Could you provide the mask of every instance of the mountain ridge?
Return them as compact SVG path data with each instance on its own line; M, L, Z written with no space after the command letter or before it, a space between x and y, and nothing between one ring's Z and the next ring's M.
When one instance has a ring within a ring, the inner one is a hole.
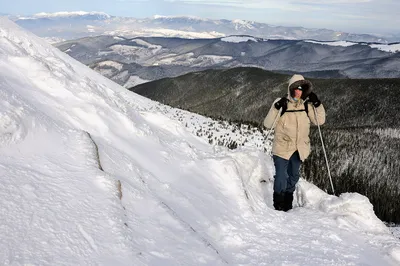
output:
M231 110L221 108L217 114L207 114L215 117L220 116L227 119L242 119L248 121L261 121L266 110L275 99L281 97L287 93L287 82L291 76L284 73L280 74L253 67L240 67L228 69L210 69L198 72L187 73L181 76L162 79L138 85L129 89L144 96L169 105L180 106L184 109L192 109L199 104L197 98L189 93L198 93L205 96L211 93L218 95L214 100L228 92L229 96L225 102L231 102L235 99L240 109L247 110L240 113L235 113L233 117L228 117L232 114ZM395 96L400 87L400 79L396 78L382 79L319 79L311 78L315 88L320 93L328 96L328 109L331 101L336 102L336 97L341 99L341 105L346 106L355 101L359 103L367 101L371 104L375 103L375 99L368 99L369 92L373 92L378 84L385 92L382 101L396 108L400 108ZM400 125L397 121L391 121L391 115L375 117L372 124L369 118L362 120L350 117L351 113L346 110L343 114L349 116L345 120L339 119L327 121L327 127L334 121L334 126L362 126L391 124L396 127ZM262 109L245 109L252 102L256 105ZM194 110L195 112L204 114L208 108ZM207 98L201 97L200 100L207 103ZM215 107L221 107L225 105L220 102ZM351 89L352 93L348 93L347 89ZM368 114L373 115L370 110Z
M79 61L90 66L120 84L124 86L130 77L146 80L154 80L166 77L177 76L190 72L213 68L228 68L244 66L257 67L276 72L305 73L312 77L370 78L385 77L400 77L400 63L398 59L400 54L400 45L396 44L386 45L378 45L371 43L335 42L319 42L307 40L269 40L247 36L234 36L210 39L187 39L175 37L166 38L162 37L140 37L129 39L123 37L105 36L87 37L55 44L55 46ZM103 63L104 61L115 62L111 65L120 65L120 69L116 69Z
M193 36L201 33L209 38L221 37L238 34L247 34L258 37L265 38L300 39L314 39L322 41L338 40L359 41L386 43L396 41L400 41L396 36L388 37L381 37L368 34L360 34L324 29L312 29L300 27L287 27L252 21L238 19L234 20L220 19L219 20L185 16L155 16L148 18L138 18L111 16L105 13L95 12L91 13L99 13L96 15L90 15L82 11L74 12L47 13L41 18L36 15L31 17L27 16L10 16L10 18L18 24L29 29L36 34L42 37L61 37L65 39L74 39L80 37L104 34L109 34L124 36L128 38L143 36L170 36L182 37ZM86 19L91 22L92 30L88 29L86 24L84 23ZM96 24L96 16L100 17ZM75 27L75 35L71 29ZM145 27L146 31L141 30ZM77 17L76 14L82 14ZM83 23L74 23L78 21ZM78 19L73 20L74 17Z

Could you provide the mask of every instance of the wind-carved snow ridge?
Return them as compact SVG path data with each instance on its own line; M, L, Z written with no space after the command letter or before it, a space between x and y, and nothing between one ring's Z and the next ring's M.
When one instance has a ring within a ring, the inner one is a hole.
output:
M330 196L302 179L296 193L295 208L287 213L273 211L272 204L273 164L270 156L250 143L233 151L223 147L209 145L207 140L195 136L175 117L181 115L203 124L208 119L165 106L130 92L76 61L39 38L23 30L4 18L0 18L0 167L1 248L0 261L5 265L222 265L394 265L400 263L400 243L376 217L367 198L358 194L344 194L339 197Z

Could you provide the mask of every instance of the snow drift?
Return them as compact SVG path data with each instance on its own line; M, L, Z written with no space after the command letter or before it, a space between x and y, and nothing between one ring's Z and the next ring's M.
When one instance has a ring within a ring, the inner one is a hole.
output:
M5 265L271 265L394 265L400 262L400 243L376 217L367 198L357 194L346 194L339 197L329 196L311 184L301 181L297 190L296 206L302 206L287 213L277 212L271 208L272 175L273 167L270 157L250 147L233 151L211 146L205 141L192 135L178 121L168 118L169 113L177 111L132 93L98 74L49 45L43 40L23 30L8 20L0 18L0 160L0 206L1 212L0 235L0 262ZM268 182L260 185L260 178L266 178Z

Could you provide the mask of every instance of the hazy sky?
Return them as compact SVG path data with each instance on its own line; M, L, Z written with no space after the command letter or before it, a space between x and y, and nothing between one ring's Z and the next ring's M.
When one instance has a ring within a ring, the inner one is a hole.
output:
M164 15L168 16L187 15L217 19L242 19L286 26L301 26L311 28L325 28L357 33L372 33L376 34L399 33L400 29L396 26L400 24L400 0L292 0L268 0L264 1L252 0L241 1L237 0L222 0L218 1L204 0L33 0L0 0L0 13L27 15L42 12L73 11L102 11L114 16L125 16L141 18L156 15Z

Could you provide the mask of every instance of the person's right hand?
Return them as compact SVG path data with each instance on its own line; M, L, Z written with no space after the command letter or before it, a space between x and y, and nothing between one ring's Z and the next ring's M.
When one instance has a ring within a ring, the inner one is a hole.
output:
M274 104L274 107L278 110L279 110L283 107L287 100L285 97L282 97L281 99Z
M315 107L319 107L321 105L321 101L318 99L317 95L313 92L311 92L308 96L309 100Z

